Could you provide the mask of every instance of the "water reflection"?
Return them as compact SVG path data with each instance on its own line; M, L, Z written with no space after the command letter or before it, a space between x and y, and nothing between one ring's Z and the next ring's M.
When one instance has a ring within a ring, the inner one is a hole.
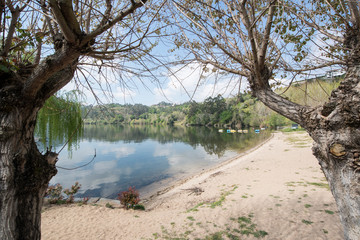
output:
M78 150L74 151L70 159L68 152L61 152L58 165L69 168L81 165L91 160L96 149L96 156L95 161L83 168L70 171L60 169L57 175L51 180L51 184L59 183L68 188L77 181L82 185L80 197L101 197L116 198L119 192L125 190L130 186L134 186L139 189L161 180L194 173L235 156L240 151L255 145L267 137L267 133L255 134L235 134L219 133L216 128L198 127L140 126L124 126L102 125L100 126L85 126L83 139L80 141Z

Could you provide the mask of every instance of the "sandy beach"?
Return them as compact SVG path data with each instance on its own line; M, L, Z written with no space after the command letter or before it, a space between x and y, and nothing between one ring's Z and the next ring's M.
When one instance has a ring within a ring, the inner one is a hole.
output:
M343 233L335 203L319 165L311 151L312 139L304 132L285 133L277 132L268 142L244 155L199 174L165 189L143 201L147 211L124 210L117 201L101 201L96 204L78 205L78 204L44 207L42 215L42 239L93 240L176 239L299 239L343 239ZM107 202L112 205L113 209L105 206Z

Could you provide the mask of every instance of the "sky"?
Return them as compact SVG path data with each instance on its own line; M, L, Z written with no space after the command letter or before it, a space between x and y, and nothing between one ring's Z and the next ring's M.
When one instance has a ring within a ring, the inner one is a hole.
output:
M215 75L211 74L211 70L207 73L203 73L200 63L193 63L186 66L173 66L157 70L156 74L161 75L161 84L149 83L148 79L138 79L130 74L121 74L125 77L123 82L119 84L118 75L109 73L106 77L99 75L96 71L92 73L95 80L89 80L93 93L89 90L81 74L89 72L79 73L79 79L86 87L79 86L74 80L62 89L62 91L70 91L78 88L86 97L82 100L86 104L110 103L129 104L142 104L150 106L163 101L175 104L179 104L193 100L200 103L209 97L215 97L219 94L225 98L233 96L247 89L248 86L245 78L236 77L228 75L224 75L219 78ZM315 44L311 46L310 59L314 62L322 58L318 47L324 44L319 38L315 38ZM170 59L172 54L167 50L170 48L160 43L160 45L154 48L155 54L164 55L169 55ZM312 78L316 75L323 75L313 70L310 74L296 77L297 81L306 78ZM286 84L290 83L292 76L288 76L289 79L275 79ZM99 101L95 100L95 94ZM84 61L94 61L85 59ZM100 82L100 85L95 82Z
M167 71L162 72L162 84L145 83L146 87L139 79L132 78L132 82L126 88L116 80L116 75L109 74L104 81L104 77L95 74L94 77L100 80L102 88L96 83L91 84L94 92L103 104L111 103L128 104L141 104L150 106L159 103L163 101L174 104L180 104L192 100L200 103L210 96L215 98L219 93L225 98L235 96L239 90L239 77L223 76L217 76L213 74L203 72L200 64L193 63L186 66L175 66ZM93 93L84 87L80 86L73 80L61 90L65 92L77 89L84 93L85 97L82 101L86 104L98 104ZM241 90L243 91L247 86L244 78L241 82ZM176 74L170 74L170 72L176 72ZM81 77L79 81L84 82Z

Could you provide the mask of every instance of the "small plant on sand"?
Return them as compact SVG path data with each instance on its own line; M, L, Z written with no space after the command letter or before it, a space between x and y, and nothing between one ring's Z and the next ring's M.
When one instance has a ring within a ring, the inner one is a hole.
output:
M67 195L66 203L73 203L74 201L74 195L77 193L81 186L78 182L75 182L74 186L73 184L71 188L72 189L66 189L62 192Z
M77 193L81 186L77 181L71 188L72 189L67 189L63 190L63 188L60 184L52 185L54 186L49 186L46 192L45 197L49 198L49 203L53 204L57 204L74 203L74 195ZM85 198L84 198L82 202L85 203L89 200ZM66 195L65 199L64 195Z
M307 220L303 219L302 222L303 223L307 225L310 225L314 222Z
M59 184L55 184L57 185L49 186L46 192L45 197L48 197L49 199L49 203L54 204L58 203L63 200L62 191L63 187Z
M113 209L115 208L111 205L113 204L110 204L108 201L105 206L107 208Z
M145 207L141 204L137 204L132 207L134 210L145 210Z
M127 209L134 208L134 206L138 204L140 201L139 194L137 190L133 187L129 187L128 191L124 191L118 194L118 199L123 206Z

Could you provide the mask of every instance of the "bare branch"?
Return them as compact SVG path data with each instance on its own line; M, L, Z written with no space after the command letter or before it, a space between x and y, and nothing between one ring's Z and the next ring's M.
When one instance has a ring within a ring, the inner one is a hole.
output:
M259 66L261 70L264 67L266 54L269 42L270 42L270 36L271 30L273 23L273 18L275 10L275 8L274 4L276 3L276 0L275 0L271 2L270 2L268 7L269 9L269 11L265 28L264 35L262 41L262 45L260 49L259 62L260 66Z
M108 22L107 24L103 25L99 25L97 29L85 36L81 42L81 46L83 46L96 37L106 31L112 27L117 23L121 21L126 17L131 14L137 9L143 6L147 1L148 0L140 0L134 4L130 4L132 5L127 9L119 14L118 16L114 18L114 20Z
M352 23L358 27L360 26L360 16L359 7L359 3L357 4L356 5L356 1L352 0L347 0L351 13L351 19Z
M112 8L111 0L106 0L106 8L103 18L100 23L99 26L105 25L107 21L110 21L110 15Z
M248 32L248 35L251 47L253 62L254 70L255 70L254 74L260 79L260 77L259 75L261 71L261 69L259 69L258 54L258 47L255 39L253 27L252 29L250 19L248 12L244 5L241 5L240 13L241 17L242 20Z
M7 4L11 12L12 16L11 21L7 34L4 47L0 53L0 56L5 57L7 57L8 54L13 40L14 35L17 22L21 11L19 7L14 8L11 1L10 3L9 0Z
M343 61L331 61L326 63L317 65L312 67L305 67L300 69L296 69L291 67L286 67L285 66L284 71L295 72L297 73L310 71L319 69L336 65L344 65L347 63Z
M49 0L50 5L53 13L60 28L64 36L64 37L68 42L75 43L75 42L77 38L75 34L71 28L69 26L67 22L67 20L63 14L58 4L57 0Z
M81 35L81 31L80 26L74 13L74 11L72 5L72 0L58 0L58 4L62 13L63 16L66 20L67 24L71 30L76 36L80 36Z
M72 49L67 47L57 52L56 55L50 56L39 64L33 71L32 75L28 78L23 88L23 94L26 96L31 98L36 96L45 83L46 84L51 76L74 63L81 54L74 49ZM55 92L60 89L59 87ZM49 88L53 90L53 87ZM58 84L61 82L57 83Z
M208 60L196 59L198 60L205 64L210 64L215 67L224 71L246 77L250 76L248 72L227 67L214 61Z

